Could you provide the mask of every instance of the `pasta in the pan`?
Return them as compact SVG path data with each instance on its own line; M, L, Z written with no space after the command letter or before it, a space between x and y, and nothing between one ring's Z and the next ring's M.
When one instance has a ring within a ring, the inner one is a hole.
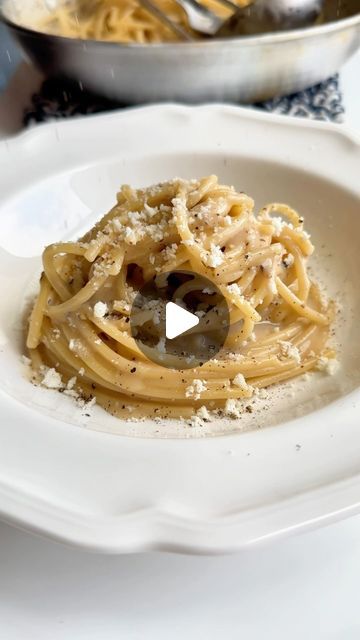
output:
M58 35L76 38L141 44L156 43L178 40L179 36L173 30L136 0L70 0L60 3L44 18L38 26L41 30ZM154 4L174 23L191 33L185 12L175 0L154 0ZM226 17L230 14L226 7L215 0L205 0L204 4L221 16ZM249 0L234 0L240 7L249 4Z

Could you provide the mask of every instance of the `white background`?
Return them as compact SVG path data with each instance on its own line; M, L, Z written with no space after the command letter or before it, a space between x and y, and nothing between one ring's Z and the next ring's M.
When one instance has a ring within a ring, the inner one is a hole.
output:
M153 553L119 557L94 555L57 545L0 523L0 640L176 640L186 638L227 639L266 640L360 640L360 517L355 517L329 527L263 547L258 547L234 556L218 557L196 557ZM37 75L22 71L13 81L10 89L0 100L0 134L17 129L24 99L28 97L30 84L38 81ZM346 123L360 130L360 54L349 63L341 75L347 112Z

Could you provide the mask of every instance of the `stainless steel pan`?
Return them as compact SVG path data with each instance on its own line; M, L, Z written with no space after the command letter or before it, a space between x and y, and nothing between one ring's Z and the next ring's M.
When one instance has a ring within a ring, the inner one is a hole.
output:
M167 100L198 102L212 100L222 101L251 102L300 90L333 75L360 46L360 0L340 0L339 5L341 10L340 17L337 21L300 30L230 39L215 39L196 42L170 43L151 45L133 45L66 38L44 34L22 24L25 4L27 11L35 12L39 10L39 0L4 0L0 15L21 46L26 56L47 74L60 74L74 79L95 92L128 103L137 103Z

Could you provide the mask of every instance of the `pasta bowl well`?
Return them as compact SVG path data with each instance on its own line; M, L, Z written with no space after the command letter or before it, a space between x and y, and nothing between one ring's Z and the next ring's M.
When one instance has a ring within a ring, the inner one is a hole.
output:
M359 419L360 343L357 319L360 310L358 237L360 231L358 170L360 159L360 143L357 136L338 126L284 118L220 105L189 108L170 105L143 108L39 127L0 144L1 173L0 219L1 223L0 280L2 300L0 312L0 514L5 520L80 547L106 552L128 552L153 548L202 553L228 552L360 512L360 440ZM181 425L119 422L96 407L90 418L75 409L70 398L30 385L22 363L23 339L21 316L38 278L42 246L56 239L77 236L112 205L117 188L122 182L145 185L177 175L188 177L212 173L254 196L258 208L269 201L284 200L303 212L320 257L311 267L342 306L338 329L341 370L336 376L315 375L309 382L300 380L283 389L246 421L212 423L203 431Z

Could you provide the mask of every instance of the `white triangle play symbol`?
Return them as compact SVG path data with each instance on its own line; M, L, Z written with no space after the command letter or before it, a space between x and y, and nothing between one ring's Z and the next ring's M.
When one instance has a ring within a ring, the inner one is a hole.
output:
M166 303L166 339L173 339L199 324L199 318L194 314L171 302Z

